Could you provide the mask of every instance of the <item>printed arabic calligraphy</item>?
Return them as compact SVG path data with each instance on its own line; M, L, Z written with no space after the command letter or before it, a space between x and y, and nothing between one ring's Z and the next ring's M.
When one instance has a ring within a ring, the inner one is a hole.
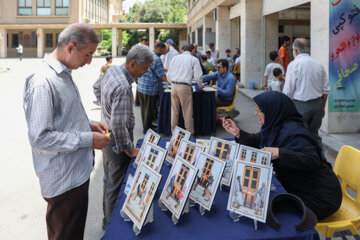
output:
M333 3L331 3L333 7L334 6L338 5L341 1L342 0L340 0L339 0L335 3L331 2Z
M344 29L344 28L343 24L344 25L346 21L347 20L343 17L345 13L343 12L340 16L339 20L340 19L341 19L340 23L336 26L336 32L333 28L332 32L336 35L340 32L339 31Z
M344 12L340 15L339 19L341 20L337 26L331 31L336 35L341 31L339 30L344 30L344 24L346 23L346 19L344 18L345 12ZM352 24L353 21L356 16L360 14L360 8L359 8L355 5L354 4L354 9L351 10L351 14L348 15L349 24Z
M336 50L334 54L334 52L331 53L331 59L332 63L335 59L339 58L339 54L347 49L350 49L360 43L360 36L359 32L355 32L357 33L352 36L352 37L347 40L341 42L339 46Z
M344 87L342 85L342 81L346 78L352 73L357 70L358 66L358 64L356 63L354 63L353 67L345 70L341 69L337 71L339 79L337 80L337 84L335 84L335 88L338 89L344 89Z

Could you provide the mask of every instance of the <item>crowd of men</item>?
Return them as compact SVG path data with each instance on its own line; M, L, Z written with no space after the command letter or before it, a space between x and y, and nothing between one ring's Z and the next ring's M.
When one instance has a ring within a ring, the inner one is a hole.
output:
M179 53L174 47L175 43L171 38L165 42L157 41L153 50L148 47L148 38L144 38L128 52L125 63L119 66L111 64L112 57L105 58L107 61L94 88L101 108L101 122L92 121L88 119L82 104L77 87L72 78L71 71L90 63L100 41L94 29L86 24L77 23L69 26L60 33L57 46L53 53L46 55L42 64L26 81L24 92L24 107L28 128L28 134L32 150L35 170L39 178L42 196L48 204L46 219L49 239L82 239L87 215L89 179L94 163L94 149L102 149L104 172L103 201L103 230L107 226L131 159L137 155L139 150L135 147L133 131L135 126L134 103L132 84L137 81L137 94L139 99L144 132L153 127L152 122L156 120L159 96L163 82L171 82L171 126L172 130L178 125L180 109L182 109L186 129L194 134L193 108L192 99L193 89L191 84L194 80L201 90L204 82L213 82L212 87L218 90L216 106L230 105L234 95L236 80L236 70L240 65L240 52L237 48L232 58L230 49L226 51L226 58L219 60L219 52L211 42L205 56L198 51L196 44L185 44ZM291 42L284 40L279 54L271 53L270 57L273 62L265 74L267 84L277 81L286 73L284 93L293 99L299 111L304 117L305 125L316 135L320 125L329 88L324 69L318 62L309 56L309 45L306 39L296 39L293 44L294 61L289 64L287 48ZM270 76L273 71L274 79Z

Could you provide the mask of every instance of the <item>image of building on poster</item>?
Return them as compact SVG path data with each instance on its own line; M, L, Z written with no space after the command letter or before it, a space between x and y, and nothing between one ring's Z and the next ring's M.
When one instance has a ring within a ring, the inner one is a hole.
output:
M143 163L141 163L138 168L135 174L135 180L132 185L131 189L128 194L123 206L123 209L126 213L139 229L141 229L151 205L152 201L161 179L161 175L153 170Z
M237 159L241 160L242 161L260 164L263 165L270 165L271 161L271 152L264 151L260 149L249 147L245 145L241 145L239 150Z
M175 158L182 139L189 140L191 133L179 127L175 127L167 149L168 151L166 158L167 161L171 163L173 163L173 162Z
M188 140L182 139L182 140L179 147L177 152L177 156L181 156L180 157L194 165L195 165L200 153L203 152L204 148L204 147L198 145Z
M190 198L201 205L206 209L210 211L212 204L220 182L225 165L225 162L217 158L203 152L199 154L199 158L195 165L199 170L194 183L192 190L190 194Z
M161 194L160 199L173 214L178 218L180 218L183 209L185 205L191 190L197 172L197 168L186 161L182 159L178 156L175 160L171 169L167 180L164 186L163 190Z
M140 160L141 160L147 143L152 143L156 145L157 145L160 139L160 136L151 129L148 129L148 130L143 140L142 146L141 146L137 156L136 155L135 163L138 164Z
M209 146L208 151L209 154L218 158L226 162L225 169L223 173L222 179L221 183L226 185L229 186L230 184L232 173L233 166L233 162L236 160L239 144L222 139L214 137L211 137Z
M166 150L158 146L151 143L147 143L144 150L143 155L141 160L140 158L140 162L144 162L147 165L153 169L157 172L160 172L164 160L166 155Z
M270 189L272 174L272 167L268 166L249 163L237 160L235 164L235 168L233 176L232 181L228 203L228 210L231 211L236 212L240 214L262 222L265 222L266 219L267 209L269 199Z
M328 104L330 112L360 112L360 56L360 19L359 15L360 11L360 2L357 0L345 0L340 1L329 1L330 14L329 25L329 81L330 85L329 102Z

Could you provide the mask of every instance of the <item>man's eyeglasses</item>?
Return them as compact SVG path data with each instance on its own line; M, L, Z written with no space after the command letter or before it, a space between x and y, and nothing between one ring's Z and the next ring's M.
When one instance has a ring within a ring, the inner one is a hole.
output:
M215 69L218 69L216 70L223 68L222 66L216 66Z

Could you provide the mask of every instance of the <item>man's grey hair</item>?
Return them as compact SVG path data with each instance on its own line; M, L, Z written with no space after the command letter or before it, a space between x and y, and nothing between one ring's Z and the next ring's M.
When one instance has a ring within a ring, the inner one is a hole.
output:
M155 55L151 49L147 46L139 44L134 46L133 46L128 53L126 57L126 64L129 65L131 61L135 61L138 65L147 64L145 63L153 62L155 59Z
M98 35L93 28L86 24L82 23L74 23L65 28L60 34L58 40L57 47L63 47L69 44L69 43L73 43L77 46L77 50L79 51L87 47L89 43L93 43L97 44L101 41L100 40Z
M293 44L293 48L297 50L299 54L304 53L310 54L310 46L309 41L303 38L298 38L294 40Z

